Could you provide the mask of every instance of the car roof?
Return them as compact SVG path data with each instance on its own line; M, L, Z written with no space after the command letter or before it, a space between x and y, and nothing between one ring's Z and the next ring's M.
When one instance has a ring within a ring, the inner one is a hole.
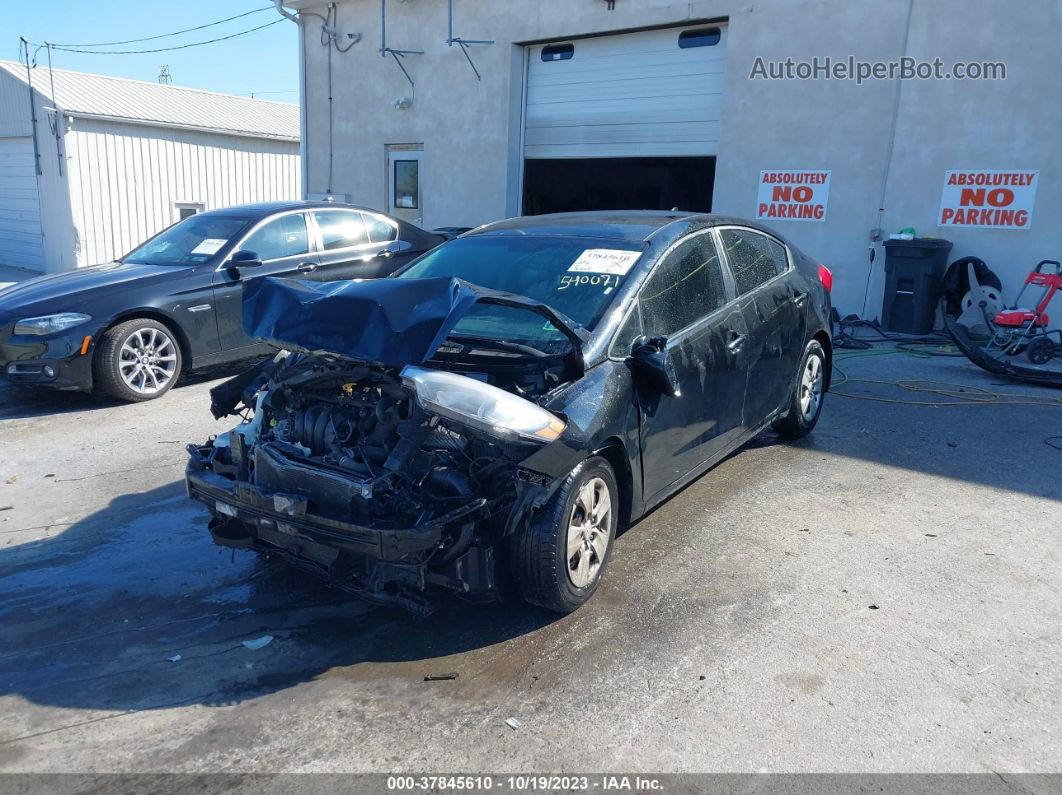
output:
M522 234L548 236L586 237L639 242L646 240L658 230L676 221L696 217L696 213L674 211L670 212L647 210L620 210L616 211L592 211L559 213L516 217L490 223L471 231L466 235L501 234Z
M773 236L792 248L796 247L775 230L757 221L728 215L680 211L640 210L620 210L616 211L584 211L515 217L487 224L466 233L463 237L483 235L529 235L563 237L581 237L637 243L652 243L658 245L668 245L689 233L710 227L736 225L753 229Z
M203 213L215 216L237 216L247 218L259 218L279 212L302 209L352 209L377 213L381 212L375 209L342 203L316 200L289 200L246 204L210 210Z

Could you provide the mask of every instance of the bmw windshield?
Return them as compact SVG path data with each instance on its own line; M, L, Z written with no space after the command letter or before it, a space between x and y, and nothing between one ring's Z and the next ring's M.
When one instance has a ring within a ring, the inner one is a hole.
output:
M513 293L546 305L572 319L588 330L593 330L642 252L642 243L577 237L511 236L482 235L456 239L430 252L396 277L405 278L456 277L486 288ZM506 341L552 352L563 350L568 344L564 334L539 315L518 308L482 304L476 307L459 321L450 335L451 339L474 338Z
M137 264L172 265L188 266L202 264L210 260L234 237L244 230L249 224L249 219L239 217L196 214L173 225L141 245L122 258L121 262Z

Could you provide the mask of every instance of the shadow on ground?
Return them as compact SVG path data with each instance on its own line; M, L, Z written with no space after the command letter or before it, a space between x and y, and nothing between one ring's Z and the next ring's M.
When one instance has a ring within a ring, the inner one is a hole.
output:
M89 412L128 405L103 393L95 392L63 391L29 385L0 382L0 419L24 419L47 416ZM184 388L218 379L232 376L252 366L255 362L242 362L234 364L221 365L182 375L172 391L158 400L171 399Z
M247 552L233 552L213 546L206 531L207 513L184 497L183 484L175 483L147 492L116 498L109 507L46 540L0 549L0 621L5 628L0 639L0 695L17 694L37 704L91 710L141 710L196 703L214 705L234 703L311 680L332 668L388 662L386 675L420 679L446 665L439 658L497 644L545 626L557 615L515 604L475 605L447 601L427 620L396 610L374 608L323 586L305 574ZM260 650L246 649L241 643L269 634L276 639Z

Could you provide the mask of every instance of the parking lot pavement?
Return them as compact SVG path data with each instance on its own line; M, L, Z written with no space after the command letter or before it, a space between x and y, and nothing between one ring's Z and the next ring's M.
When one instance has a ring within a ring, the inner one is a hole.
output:
M183 497L184 444L228 428L207 413L207 381L177 388L157 404L114 405L75 395L0 392L0 768L5 771L972 771L1055 771L1062 756L1061 592L1062 454L1042 441L1062 434L1062 407L1040 405L919 406L828 396L821 425L809 439L786 445L767 432L622 535L603 586L589 605L568 618L521 606L447 604L429 620L363 605L277 565L213 547L205 530L206 513ZM849 358L840 365L849 376L886 380L934 379L1056 400L1061 393L1015 385L1000 386L963 360L895 355ZM841 390L894 400L940 401L940 395L851 380ZM425 674L457 671L458 680L425 682ZM275 640L255 651L241 643L269 634Z

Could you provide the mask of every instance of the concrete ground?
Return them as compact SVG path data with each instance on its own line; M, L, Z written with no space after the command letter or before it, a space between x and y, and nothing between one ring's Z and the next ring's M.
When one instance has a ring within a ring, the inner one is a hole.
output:
M209 381L182 386L156 404L115 405L71 394L33 394L0 387L0 765L0 771L922 771L1059 771L1062 754L1062 547L1062 453L1042 441L1062 431L1061 392L999 384L963 360L892 355L851 358L840 365L853 378L934 379L1029 396L1041 405L916 406L830 395L816 433L790 445L766 433L619 537L607 579L590 605L565 618L527 607L449 604L429 619L362 605L278 565L212 547L204 511L183 497L184 444L228 428L207 413ZM927 402L946 398L882 384L850 382L842 392ZM458 672L457 681L424 682L425 674ZM267 634L276 639L257 651L241 643Z

